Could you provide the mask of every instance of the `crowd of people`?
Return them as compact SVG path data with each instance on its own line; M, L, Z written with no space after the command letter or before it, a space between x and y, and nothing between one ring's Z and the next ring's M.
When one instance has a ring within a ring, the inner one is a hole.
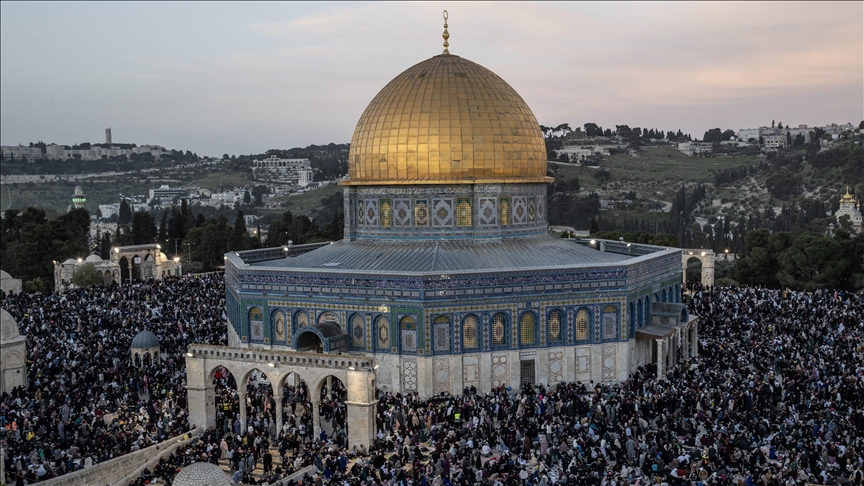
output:
M188 431L184 352L191 343L226 344L226 326L224 316L224 282L222 274L205 274L194 277L168 278L160 282L137 282L121 286L83 288L60 294L17 294L4 299L3 306L19 324L20 332L27 337L28 383L0 396L0 428L5 436L6 478L8 484L30 484L62 475L154 444ZM141 330L151 330L160 340L160 359L136 366L130 351L131 340Z
M169 484L181 467L206 460L230 470L236 483L269 484L314 464L313 473L296 482L356 486L389 485L550 485L554 484L641 485L864 485L864 296L832 291L801 292L743 288L693 288L684 296L691 313L700 317L699 355L670 368L664 377L642 367L621 384L567 383L548 386L527 384L519 390L496 388L484 393L470 387L458 395L440 394L426 399L413 394L378 393L376 416L377 437L368 450L346 442L344 389L338 385L311 393L303 382L286 384L282 397L274 397L272 386L256 376L240 386L246 387L247 427L239 421L237 384L228 373L216 373L218 425L144 475L138 484L157 478ZM30 388L3 397L0 411L18 421L12 467L25 472L37 465L55 473L76 456L100 461L186 430L181 363L171 360L191 342L224 342L224 326L219 305L177 305L164 298L171 285L186 285L196 289L176 295L222 294L218 279L154 284L81 292L75 306L69 296L20 296L4 305L23 319L22 331L28 333L32 359ZM143 402L134 393L145 375L130 371L126 349L133 333L148 326L162 338L169 358L144 382L151 399ZM205 314L201 327L170 335L187 312ZM332 435L312 422L311 405L315 399ZM283 400L283 429L276 428L276 399ZM80 383L102 383L94 393ZM103 422L108 412L117 414L111 425ZM93 355L80 355L80 349L98 349ZM98 366L76 366L89 359Z

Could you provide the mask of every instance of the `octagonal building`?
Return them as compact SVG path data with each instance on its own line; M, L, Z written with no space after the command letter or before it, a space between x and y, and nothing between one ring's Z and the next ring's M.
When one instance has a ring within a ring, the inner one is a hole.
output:
M343 241L228 253L225 260L229 346L364 355L376 362L375 383L381 390L429 396L441 392L460 393L471 386L482 392L498 386L515 389L524 383L551 384L566 381L618 382L639 366L651 363L660 372L696 351L696 322L680 304L680 250L619 242L562 239L548 234L546 154L543 136L532 110L510 85L489 69L446 51L401 72L376 95L359 119L349 149L349 180L343 181L345 234Z

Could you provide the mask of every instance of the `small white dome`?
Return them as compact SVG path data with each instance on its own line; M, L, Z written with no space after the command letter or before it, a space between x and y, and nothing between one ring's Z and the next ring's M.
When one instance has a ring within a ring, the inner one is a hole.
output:
M18 325L14 318L9 312L4 309L0 309L0 340L5 341L9 341L20 336L20 333Z
M70 258L63 262L64 266L66 264L76 264L77 262L75 259L71 258Z
M101 257L100 256L95 254L91 254L84 260L87 262L97 263L103 261Z
M203 462L196 462L182 469L177 475L173 481L173 485L178 486L226 486L234 484L233 480L218 466L211 463Z

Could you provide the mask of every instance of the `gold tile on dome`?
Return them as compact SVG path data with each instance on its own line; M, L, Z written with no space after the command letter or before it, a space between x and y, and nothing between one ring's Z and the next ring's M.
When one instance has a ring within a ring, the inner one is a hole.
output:
M447 183L481 178L486 182L547 182L545 144L537 122L530 109L516 92L499 77L484 67L456 56L437 56L404 71L380 91L364 112L353 136L349 157L349 185Z

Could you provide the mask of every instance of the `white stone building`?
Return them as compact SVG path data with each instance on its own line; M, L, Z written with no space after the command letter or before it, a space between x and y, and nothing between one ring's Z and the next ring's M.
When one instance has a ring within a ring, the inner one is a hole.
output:
M0 393L11 392L15 387L27 385L27 376L26 361L27 357L26 344L26 337L21 335L17 323L12 315L4 309L0 309Z
M13 278L10 274L3 270L0 270L0 289L7 294L17 294L21 293L22 289L22 283L21 279L17 279Z
M853 227L853 231L857 233L862 233L862 214L860 208L860 201L857 201L849 192L848 186L846 193L840 197L840 208L835 212L835 216L838 220L843 216L849 216Z
M81 266L85 264L93 264L97 271L103 275L103 285L108 285L113 282L120 283L120 268L118 264L110 261L104 260L97 255L93 254L85 258L70 258L62 262L54 262L54 271L55 289L59 292L64 292L70 289L76 288L72 282L72 278Z
M253 172L256 179L275 182L280 182L293 184L302 187L307 187L313 178L313 173L309 159L302 158L288 159L282 159L272 154L269 158L253 161Z

